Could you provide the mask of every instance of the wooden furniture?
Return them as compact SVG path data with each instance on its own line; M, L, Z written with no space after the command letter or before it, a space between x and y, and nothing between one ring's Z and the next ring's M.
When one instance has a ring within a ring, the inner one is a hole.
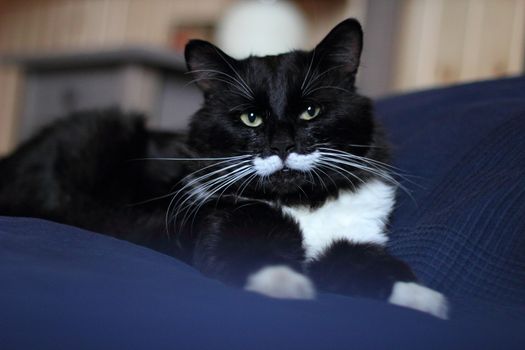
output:
M55 119L76 111L90 109L100 109L116 107L126 111L143 113L149 117L148 122L153 128L172 129L181 129L185 127L189 116L199 107L202 98L197 88L189 83L191 79L187 74L183 57L168 50L135 47L125 49L94 52L84 52L56 55L20 57L11 59L11 62L21 66L25 74L25 88L21 97L22 105L18 122L16 140L20 141L26 139L36 130Z

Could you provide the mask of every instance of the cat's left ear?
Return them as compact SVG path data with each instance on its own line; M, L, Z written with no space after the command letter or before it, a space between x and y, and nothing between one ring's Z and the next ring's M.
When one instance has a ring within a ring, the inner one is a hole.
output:
M189 71L195 78L195 82L202 90L206 92L215 87L224 83L226 77L231 74L232 67L235 65L235 60L214 45L204 40L190 40L185 47L185 59Z
M337 67L341 69L346 73L355 74L358 68L363 44L363 34L361 26L357 20L350 18L340 23L330 31L328 35L316 46L314 54L320 60L321 64L331 67Z

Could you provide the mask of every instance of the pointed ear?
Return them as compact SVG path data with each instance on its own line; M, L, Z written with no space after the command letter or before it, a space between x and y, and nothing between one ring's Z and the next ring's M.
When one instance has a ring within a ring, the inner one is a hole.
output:
M231 71L234 64L235 60L229 56L217 47L207 41L201 40L191 40L186 44L185 51L185 58L188 70L193 75L197 85L205 92L219 85L223 84L227 76Z
M359 66L360 57L362 49L363 39L363 34L361 26L357 20L353 19L347 19L340 23L330 31L328 35L315 47L315 54L321 61L322 65L339 66L345 73L356 74Z

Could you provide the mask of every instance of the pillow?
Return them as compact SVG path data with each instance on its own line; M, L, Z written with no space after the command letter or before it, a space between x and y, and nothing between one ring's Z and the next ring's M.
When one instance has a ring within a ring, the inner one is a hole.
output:
M0 349L287 349L383 349L473 349L494 348L521 349L525 341L522 324L511 324L502 329L487 321L465 323L440 320L425 314L378 301L323 294L315 301L300 301L272 299L226 286L217 281L206 278L190 267L166 255L106 236L37 219L0 218Z
M378 301L325 294L315 301L276 300L234 289L204 277L192 268L168 256L113 238L67 226L30 218L0 218L0 349L102 349L106 348L141 349L266 349L270 348L301 349L341 348L466 349L502 348L521 349L525 343L523 316L525 303L524 252L524 147L523 141L525 101L525 79L517 78L455 87L389 98L377 103L377 111L393 142L395 165L411 176L404 183L414 199L401 191L398 207L392 218L390 250L410 263L423 281L450 296L453 303L453 320L445 322L424 314Z
M471 316L475 313L482 317L495 313L509 314L525 320L525 99L525 77L464 85L385 99L377 103L377 112L390 135L394 148L394 164L409 175L404 183L411 195L402 192L392 222L390 251L411 264L420 279L430 286L443 292L452 299L455 317Z

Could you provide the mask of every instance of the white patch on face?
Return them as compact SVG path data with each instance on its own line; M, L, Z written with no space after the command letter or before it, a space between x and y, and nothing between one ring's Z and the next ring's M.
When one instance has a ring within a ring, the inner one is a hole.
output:
M392 292L388 300L390 303L401 306L406 307L425 312L443 319L448 319L448 303L446 297L440 293L427 287L418 284L413 282L396 282L393 287Z
M308 277L293 270L289 267L284 265L278 265L274 266L269 266L265 267L248 277L246 286L243 289L261 294L269 297L287 299L315 299L315 289L313 284Z
M335 241L344 240L356 243L370 243L384 245L388 239L384 231L386 223L395 203L395 187L378 180L370 180L362 186L355 192L348 191L340 193L338 198L326 201L321 207L313 210L308 207L302 206L291 207L283 206L282 210L284 214L293 218L298 224L302 232L303 242L307 259L311 260L321 254Z
M270 175L282 169L284 166L283 162L280 157L276 155L273 155L265 158L257 157L254 158L253 163L254 168L257 174L262 177Z
M285 162L286 166L292 169L305 172L311 170L319 159L321 155L316 151L309 154L300 154L293 152L289 154Z

